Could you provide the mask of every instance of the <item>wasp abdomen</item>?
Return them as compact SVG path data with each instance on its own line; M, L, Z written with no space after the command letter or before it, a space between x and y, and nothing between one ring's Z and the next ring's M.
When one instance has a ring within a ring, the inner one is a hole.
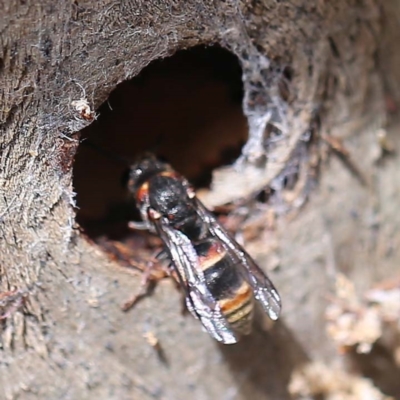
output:
M218 302L225 317L234 330L243 334L250 334L254 303L253 293L250 287L233 263L233 261L223 246L218 241L212 240L208 240L200 243L195 246L200 262L200 267L202 268L207 287L212 295Z

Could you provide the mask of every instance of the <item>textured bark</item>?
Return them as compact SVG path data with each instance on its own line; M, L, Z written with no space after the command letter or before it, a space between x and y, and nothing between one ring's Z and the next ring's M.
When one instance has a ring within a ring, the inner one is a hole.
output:
M280 2L199 1L53 2L44 0L37 2L4 1L1 7L0 64L0 175L0 291L15 296L3 302L10 315L2 321L0 336L0 398L14 399L111 399L284 399L289 398L287 386L293 370L308 359L336 360L340 357L325 333L324 310L333 287L332 268L345 272L361 292L379 280L400 272L400 216L397 206L400 192L399 157L395 154L378 164L375 156L380 150L376 132L385 127L396 150L400 150L400 142L394 126L396 108L388 118L387 105L400 101L398 44L400 33L397 23L400 12L395 2L373 0L328 2L303 0ZM315 140L312 148L307 147L304 168L307 179L319 164L319 183L310 194L308 187L290 194L301 202L306 194L310 199L302 209L279 217L275 231L265 230L257 240L249 241L247 247L265 269L270 263L280 267L270 273L283 298L284 310L280 322L268 333L260 326L253 335L234 346L219 346L201 330L197 321L180 314L180 297L169 280L160 283L154 294L125 315L118 306L140 286L140 276L129 279L104 253L79 233L75 220L72 166L77 145L76 133L89 124L77 111L73 102L85 98L93 111L99 107L119 83L135 76L150 62L198 44L218 43L236 54L242 64L245 93L243 108L249 120L250 139L244 149L240 175L232 169L216 172L213 190L203 197L210 204L221 204L228 200L230 177L247 176L235 195L247 195L254 190L276 182L297 155L299 146L311 131ZM341 138L363 178L362 183L338 157L324 158L328 147L321 137ZM263 154L259 134L263 133L268 114L270 127L280 127L281 139L267 150L267 166L261 173L251 165ZM168 360L164 363L142 335L154 331ZM291 72L285 82L287 95L281 87L289 68ZM265 248L265 240L277 245Z

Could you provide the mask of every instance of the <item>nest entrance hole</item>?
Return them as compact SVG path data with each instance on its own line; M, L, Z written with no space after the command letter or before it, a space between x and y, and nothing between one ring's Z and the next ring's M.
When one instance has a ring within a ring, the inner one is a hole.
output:
M206 187L210 184L212 170L220 166L232 163L239 155L248 134L247 121L242 112L243 89L241 76L242 72L237 58L231 53L217 46L209 47L198 47L177 52L171 57L155 61L145 68L134 78L119 85L111 94L106 102L97 110L98 118L89 126L81 131L81 141L74 163L74 188L77 195L77 221L91 239L103 238L122 241L132 234L127 227L127 221L137 218L137 212L134 208L121 178L128 167L127 163L117 162L117 158L132 160L147 151L151 151L167 161L197 187Z

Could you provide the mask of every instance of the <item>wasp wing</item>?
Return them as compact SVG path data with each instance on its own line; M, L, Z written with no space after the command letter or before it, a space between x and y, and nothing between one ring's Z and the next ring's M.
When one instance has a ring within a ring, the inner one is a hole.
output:
M209 334L217 340L225 344L237 343L237 338L223 314L218 303L209 291L205 282L204 275L199 265L198 256L193 246L188 237L181 232L172 228L161 218L153 222L155 226L157 233L165 244L171 257L173 265L177 273L181 285L186 292L186 301L188 308L194 316L200 320Z
M250 284L253 290L255 298L259 301L265 311L272 320L278 320L281 309L281 300L279 295L273 284L266 275L243 248L229 235L207 208L203 205L199 199L195 198L197 205L197 209L201 218L206 221L212 234L220 239L231 252L240 261L236 264L240 266L240 270L245 276L246 281Z

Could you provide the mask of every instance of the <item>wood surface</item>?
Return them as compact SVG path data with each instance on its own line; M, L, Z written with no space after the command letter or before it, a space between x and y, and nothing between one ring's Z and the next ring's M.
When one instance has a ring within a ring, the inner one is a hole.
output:
M0 2L0 290L0 306L10 314L0 322L0 399L289 399L288 384L294 370L312 359L331 364L344 361L326 332L325 309L334 290L336 272L344 272L361 294L373 284L400 273L400 199L398 114L400 61L398 45L400 39L399 8L395 1L364 0L356 1L211 1L191 0L183 1L4 1ZM243 110L248 122L250 138L243 150L241 173L230 170L214 171L214 186L202 198L211 205L219 205L271 184L289 205L282 211L283 200L266 204L274 215L272 228L267 226L266 214L248 214L261 226L260 234L250 237L245 246L274 280L283 300L283 316L270 331L260 316L254 334L233 347L217 345L191 316L181 314L181 297L170 279L160 281L152 295L125 314L119 306L140 288L141 275L129 275L81 232L75 220L76 206L73 178L74 156L79 144L78 132L92 123L90 111L97 111L119 84L136 76L152 61L171 56L178 50L217 43L237 56L243 72L244 97ZM260 121L270 114L269 126L280 131L281 139L268 148L266 169L260 175L251 164L260 159ZM374 384L388 395L399 395L399 367L381 371L372 376ZM278 184L293 161L300 162L304 186L288 188ZM386 156L378 137L383 131L394 149ZM77 100L86 100L90 109L87 120L76 109ZM148 334L156 336L162 348L163 358L151 344ZM240 181L239 174L250 177Z

